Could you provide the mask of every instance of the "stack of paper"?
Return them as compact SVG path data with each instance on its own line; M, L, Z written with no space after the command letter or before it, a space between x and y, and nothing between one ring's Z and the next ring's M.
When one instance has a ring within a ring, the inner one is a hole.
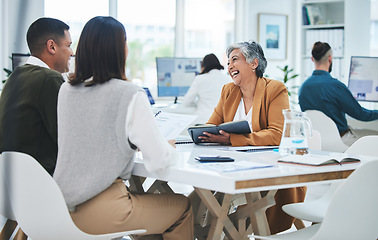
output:
M187 129L187 128L197 117L196 115L178 114L159 111L155 116L155 117L157 124L165 138L169 140L172 139L176 139L180 134L182 132Z

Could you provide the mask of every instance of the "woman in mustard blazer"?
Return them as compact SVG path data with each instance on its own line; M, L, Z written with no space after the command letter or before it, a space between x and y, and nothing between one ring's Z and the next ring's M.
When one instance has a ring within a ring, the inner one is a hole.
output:
M251 41L239 43L232 45L227 49L228 63L228 71L234 82L227 84L222 89L221 97L212 115L207 123L218 125L225 122L241 120L247 120L251 129L251 134L230 134L221 130L219 136L204 132L205 136L201 137L203 142L216 142L228 145L236 146L259 145L263 146L270 145L280 145L284 122L283 109L289 109L288 90L282 82L265 78L263 74L267 65L262 48L258 43ZM297 202L303 202L306 191L306 187L294 188L278 190L275 196L276 204L270 208L266 212L270 228L272 234L283 231L290 228L295 219L282 211L282 205Z

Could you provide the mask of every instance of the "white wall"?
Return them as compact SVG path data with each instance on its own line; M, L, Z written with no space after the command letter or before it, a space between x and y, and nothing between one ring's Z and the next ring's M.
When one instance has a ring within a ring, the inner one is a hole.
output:
M345 62L345 75L344 83L348 84L349 69L351 56L370 56L370 29L371 25L370 14L370 0L345 0L345 34L344 38L345 50L344 56Z
M266 73L270 77L276 79L282 79L282 73L276 66L282 67L288 65L294 68L295 73L299 73L301 61L300 50L301 12L300 4L301 0L236 0L235 33L235 41L258 40L258 14L263 13L284 14L288 16L287 55L285 60L268 60L268 65ZM12 52L23 53L29 53L26 42L26 32L29 25L35 20L44 15L44 0L1 0L0 21L0 55L1 79L5 79L5 74L2 67L11 68L11 62L9 58ZM369 17L370 0L346 0L346 16L357 16L353 18L346 17L345 43L346 47L345 54L346 60L349 61L351 55L369 55L369 40L369 35L359 34L361 32L370 32L370 21ZM112 6L115 7L114 0L111 0ZM360 35L364 37L355 37ZM357 17L359 21L355 21Z
M297 74L299 70L296 65L297 59L296 60L298 50L300 50L294 46L298 46L300 40L297 36L297 6L298 2L295 0L237 0L236 3L236 8L242 14L237 14L235 19L236 39L237 42L251 40L258 41L258 14L263 13L282 14L288 16L287 49L286 60L268 60L268 65L265 73L271 78L279 80L283 77L282 72L276 66L284 67L286 64L293 68Z
M26 41L26 34L27 30L31 23L40 17L44 17L44 0L1 0L1 4L0 19L1 19L0 30L1 35L0 36L0 47L1 45L0 53L1 59L0 63L1 69L1 80L6 78L3 68L11 69L11 61L8 57L13 53L27 53L29 52Z
M7 61L6 49L8 48L8 43L7 45L8 40L6 32L7 34L7 30L8 26L7 21L8 17L8 1L4 0L1 0L0 5L0 56L0 67L1 67L0 71L1 71L0 75L0 79L1 80L5 79L5 73L3 70ZM2 84L0 81L0 82L0 89Z

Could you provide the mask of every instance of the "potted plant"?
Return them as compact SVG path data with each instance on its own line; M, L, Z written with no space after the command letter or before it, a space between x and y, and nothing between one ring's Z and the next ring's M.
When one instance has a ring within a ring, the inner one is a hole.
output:
M8 78L12 72L11 70L4 68L2 69L6 72L7 76L6 77ZM6 81L6 79L2 80L2 81L3 85Z
M299 76L299 74L295 74L293 73L294 69L289 67L288 65L285 65L283 68L279 66L276 66L283 72L283 76L282 80L288 90L288 94L289 96L290 102L294 107L298 105L297 96L297 94L299 86L291 84L292 83L288 81L295 79Z

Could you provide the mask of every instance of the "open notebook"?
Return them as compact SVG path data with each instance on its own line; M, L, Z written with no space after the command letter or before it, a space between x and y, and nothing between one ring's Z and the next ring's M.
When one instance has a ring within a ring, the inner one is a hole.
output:
M360 161L359 159L351 157L337 157L320 155L309 154L305 155L291 155L283 157L277 161L280 163L296 164L310 166L320 166L339 165L353 163L359 163Z

